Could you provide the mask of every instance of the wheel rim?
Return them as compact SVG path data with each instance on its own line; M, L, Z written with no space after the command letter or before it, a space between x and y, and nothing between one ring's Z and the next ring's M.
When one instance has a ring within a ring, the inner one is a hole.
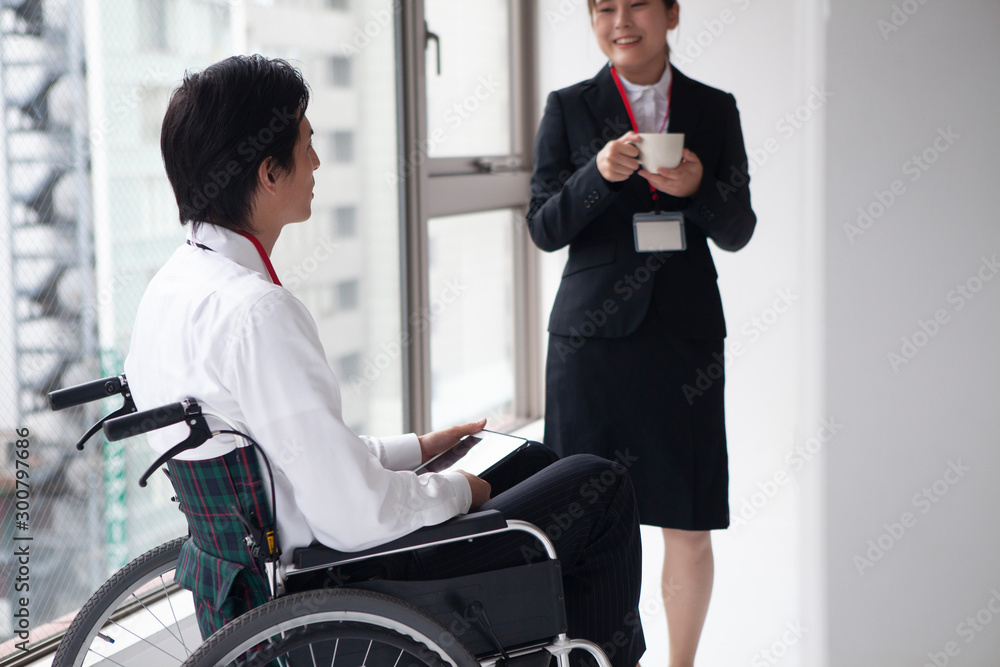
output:
M368 626L362 623L344 622L330 622L297 628L284 637L252 656L244 663L246 667L267 667L277 665L292 667L338 667L345 665L372 667L411 667L418 664L436 666L445 664L436 653L428 655L427 646L386 628Z
M281 623L277 623L246 638L222 657L214 663L219 666L240 663L240 658L253 648L281 634L281 638L274 643L279 654L286 650L288 640L292 633L299 631L307 632L334 629L337 624L350 624L354 627L371 627L389 631L420 644L433 651L435 656L444 664L453 667L457 667L456 663L439 648L437 642L429 637L397 621L373 614L355 611L324 611L304 615ZM261 661L252 656L249 665L257 666L259 661L262 667L276 658L269 653L267 658Z
M175 568L172 564L168 569L136 590L122 593L101 617L99 627L95 626L84 641L84 650L79 652L75 664L81 667L89 667L104 661L108 664L132 667L115 658L117 654L138 645L153 647L158 654L181 664L198 646L197 642L193 644L185 637L182 622L190 617L190 609L181 596L173 595L181 590L174 581Z
M179 550L186 538L178 538L142 555L117 573L90 599L77 615L59 646L53 664L57 667L89 667L97 664L130 666L127 655L144 647L165 659L180 664L197 648L201 640L193 621L193 603L188 595L175 595L180 589L173 580Z

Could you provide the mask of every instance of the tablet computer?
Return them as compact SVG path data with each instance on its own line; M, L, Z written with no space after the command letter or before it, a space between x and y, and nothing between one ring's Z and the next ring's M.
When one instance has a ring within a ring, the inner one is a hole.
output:
M430 459L414 470L418 473L429 472L448 472L462 470L481 477L489 472L527 445L529 441L524 438L487 430L483 430L475 434L467 436L452 448Z

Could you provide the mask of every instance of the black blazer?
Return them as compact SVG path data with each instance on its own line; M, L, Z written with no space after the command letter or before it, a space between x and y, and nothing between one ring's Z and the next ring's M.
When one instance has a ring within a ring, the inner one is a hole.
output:
M705 238L710 238L722 249L736 251L748 243L757 221L750 204L748 165L735 97L688 78L672 67L673 84L669 132L685 132L685 147L695 152L705 167L699 191L691 198L677 198L659 192L661 210L684 212L687 249L681 252L637 253L634 248L632 214L654 210L648 182L636 174L621 183L609 183L598 173L596 155L606 143L631 129L626 110L607 65L593 78L550 94L536 139L528 225L533 242L545 252L569 245L569 255L549 321L549 332L560 335L611 338L624 337L638 328L651 304L658 308L669 331L680 338L724 339L726 332L714 263Z

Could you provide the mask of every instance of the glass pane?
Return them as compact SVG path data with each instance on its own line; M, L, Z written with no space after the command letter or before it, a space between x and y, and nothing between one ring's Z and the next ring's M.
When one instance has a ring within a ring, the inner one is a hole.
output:
M435 157L506 155L512 152L511 69L510 1L506 0L477 0L473 2L457 2L453 0L425 0L425 14L428 30L439 36L439 43L429 40L426 55L428 156ZM441 68L438 75L437 59L439 47Z
M58 630L113 571L138 554L187 530L164 475L154 475L145 490L135 483L153 457L141 439L109 445L96 438L80 453L72 445L97 417L118 407L120 399L80 409L50 412L45 396L50 390L121 372L138 303L148 281L185 238L159 151L160 125L170 94L187 70L197 70L242 50L288 59L302 70L312 89L309 111L322 164L317 173L312 220L286 228L272 258L279 276L307 305L317 321L330 363L341 380L345 421L361 433L396 434L403 427L397 190L384 175L396 173L394 14L382 0L277 0L249 3L208 0L0 2L0 230L0 488L0 542L10 545L15 534L32 535L31 628L61 617ZM19 525L14 484L16 429L29 431L32 491L30 521ZM17 599L4 555L0 555L0 644L13 635ZM376 15L384 19L362 48L354 48L355 30Z
M507 209L474 214L429 219L429 287L430 291L432 428L436 429L485 417L489 420L489 428L500 429L513 418L514 380L514 331L512 243L515 214Z
M396 183L385 175L397 173L394 25L397 14L386 10L384 0L354 0L340 4L322 0L277 0L270 6L247 4L248 51L287 59L301 69L312 90L308 115L315 131L314 142L321 165L317 171L311 220L285 228L272 256L276 271L291 291L301 298L316 320L329 362L340 382L346 424L357 432L377 436L402 432L402 359L400 311L399 211ZM357 27L373 25L363 42L356 39ZM309 21L305 31L299 18Z

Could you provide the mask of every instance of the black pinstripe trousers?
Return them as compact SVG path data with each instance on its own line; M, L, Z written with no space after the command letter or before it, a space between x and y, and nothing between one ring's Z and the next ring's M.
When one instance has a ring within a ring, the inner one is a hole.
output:
M587 639L601 646L615 667L634 667L646 648L638 608L641 578L641 548L635 495L625 465L591 455L576 455L559 460L549 449L533 444L487 479L493 488L493 496L481 509L499 509L507 519L527 520L545 531L554 544L561 563L570 637ZM421 577L435 578L468 574L524 564L526 560L542 560L545 556L536 540L525 534L517 533L482 538L456 552L443 547L422 551L418 558ZM590 656L575 650L571 655L573 665L592 665Z

